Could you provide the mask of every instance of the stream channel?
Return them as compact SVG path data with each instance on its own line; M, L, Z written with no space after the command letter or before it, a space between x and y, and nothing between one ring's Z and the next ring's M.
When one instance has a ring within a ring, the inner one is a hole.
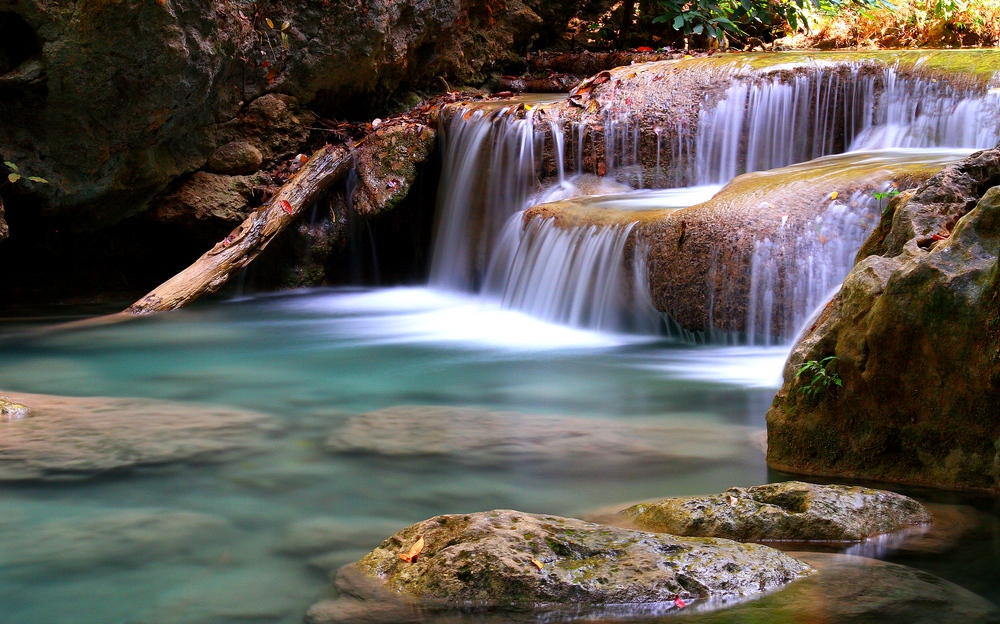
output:
M186 310L128 323L48 333L39 331L73 316L5 320L0 341L0 386L4 391L85 397L131 397L179 402L193 414L211 404L262 413L268 425L245 434L251 451L236 457L163 462L91 474L71 462L40 477L0 483L0 621L10 624L300 622L309 604L330 593L328 573L364 554L397 529L434 515L505 508L572 516L644 499L710 493L792 477L767 471L764 459L764 415L778 386L793 334L772 335L678 332L652 307L642 285L643 267L623 263L624 240L593 227L584 232L522 234L519 212L540 201L571 200L595 210L675 208L704 202L738 171L739 164L717 162L690 190L625 192L621 185L574 176L572 164L544 189L522 167L534 172L532 150L496 150L505 141L521 141L522 148L540 145L527 126L494 132L495 113L479 111L446 132L443 198L430 286L326 289L203 301ZM973 526L945 550L876 549L868 553L934 573L1000 605L1000 508L993 498L894 486L925 501L960 505ZM908 120L887 127L858 129L860 158L925 159L943 166L998 138L993 130L929 143L906 138ZM483 193L454 167L486 144L507 167L489 200L490 249L470 249L464 221L442 233L474 193ZM839 266L782 314L800 323L845 275L869 225L848 219L853 234ZM721 103L704 113L712 124L698 140L711 143L727 110ZM730 89L737 97L765 99L760 86ZM769 168L790 166L802 160L793 154L781 161L763 159ZM850 204L855 216L878 209L869 200ZM539 245L559 253L519 253L518 245ZM615 194L605 200L577 198L598 193Z

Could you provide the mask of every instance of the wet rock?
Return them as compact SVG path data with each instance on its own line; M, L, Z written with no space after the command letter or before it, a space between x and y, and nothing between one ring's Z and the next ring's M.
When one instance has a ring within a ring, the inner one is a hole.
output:
M950 487L1000 491L1000 294L997 260L1000 244L1000 149L982 151L934 176L914 192L901 195L890 205L891 219L871 236L839 293L793 350L785 369L784 383L768 413L768 464L792 472L861 477ZM837 356L836 370L844 386L810 399L799 390L807 380L795 376L804 362Z
M263 156L260 150L248 142L242 141L231 141L215 149L210 156L206 165L206 170L212 173L232 175L248 175L259 170L263 162Z
M213 234L227 231L244 220L251 210L250 203L253 197L254 189L265 182L255 177L222 175L214 173L196 172L159 203L154 218L161 222L185 227L196 231L208 228ZM212 234L211 239L218 238Z
M841 280L852 264L855 251L879 222L881 212L871 193L894 184L904 187L921 183L949 164L948 157L874 157L845 154L762 172L739 175L708 201L685 208L607 209L585 199L540 204L526 211L524 219L553 219L559 227L598 226L622 227L635 223L625 254L626 261L632 261L637 253L644 255L651 305L689 332L752 334L759 340L792 339L811 308L802 301L808 291L814 294L813 307Z
M436 132L431 128L422 124L401 123L379 128L360 149L358 155L358 185L353 198L354 212L366 219L391 210L407 195L417 173L417 168L428 159L435 146Z
M794 553L795 557L812 565L818 572L779 591L725 609L688 615L690 619L701 624L742 624L748 622L807 622L819 624L904 622L920 624L935 624L942 622L969 624L996 624L1000 619L996 605L965 589L927 572L904 566L856 556L815 553Z
M9 395L14 401L31 406L31 417L0 424L4 428L0 437L0 481L74 479L90 477L102 473L175 463L212 463L228 461L260 450L277 427L271 418L262 414L221 407L211 407L142 399L61 397L18 393Z
M745 488L732 488L719 495L665 499L657 502L640 504L621 511L637 528L683 536L716 537L747 541L856 541L931 522L931 517L921 504L908 497L891 492L851 486L821 485L792 481Z
M217 146L215 130L237 117L244 104L278 90L331 115L357 114L385 95L403 87L427 87L443 76L450 80L482 77L509 62L522 62L525 46L545 25L522 1L456 3L450 0L417 0L341 3L334 11L322 3L297 0L270 5L261 13L246 11L233 3L178 0L165 4L132 0L113 5L98 3L84 7L48 0L30 0L4 6L0 19L17 25L24 43L15 60L0 65L0 139L4 157L53 183L31 189L48 213L73 226L95 228L139 212L174 179L199 169ZM264 18L280 25L287 21L287 50ZM254 143L268 161L268 148Z
M490 607L516 611L549 604L556 613L562 607L582 616L590 608L611 605L658 605L663 612L670 610L676 598L686 601L753 596L810 574L811 567L769 547L722 540L674 537L591 524L579 520L504 510L472 514L438 516L402 530L358 562L340 570L335 583L344 600L316 604L306 616L312 624L352 621L360 598L390 597L379 606L397 604L400 597L419 605L434 607ZM422 537L425 546L411 563L400 558Z
M145 563L170 557L195 554L230 534L232 527L224 519L200 513L151 509L127 509L76 518L53 520L4 532L4 548L0 557L0 564L26 574L39 569L51 574L53 570L67 572L84 572L96 566L133 567Z
M473 466L500 466L515 463L519 466L564 473L579 472L606 474L610 471L650 471L670 469L679 470L719 462L751 462L759 455L750 442L752 430L744 427L716 425L709 427L697 423L630 420L613 422L596 419L541 416L442 406L399 406L353 416L327 438L326 449L338 453L360 453L403 458L423 457L445 459Z

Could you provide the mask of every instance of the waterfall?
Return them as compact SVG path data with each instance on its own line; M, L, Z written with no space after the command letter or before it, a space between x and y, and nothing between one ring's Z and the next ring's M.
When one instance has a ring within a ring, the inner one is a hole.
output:
M846 151L931 147L988 148L1000 141L1000 95L994 90L967 88L863 61L816 64L792 72L786 67L731 75L722 93L704 101L693 125L660 120L647 138L635 111L606 109L599 117L570 122L559 118L558 95L549 102L481 102L452 106L440 131L443 165L430 275L432 287L480 293L504 305L559 323L609 330L661 332L664 324L649 298L644 251L633 227L565 227L550 219L525 219L522 212L536 204L585 195L601 195L635 189L724 184L741 173L774 169ZM831 203L811 227L790 226L752 243L743 339L767 345L791 340L808 315L850 271L855 253L879 219L871 197L860 193ZM669 208L663 197L635 195L618 201L623 209ZM716 298L726 294L707 292L709 318ZM626 267L625 252L630 252L635 264ZM708 317L706 337L716 336ZM582 211L599 209L583 204Z
M700 112L695 141L696 179L703 184L724 183L741 173L767 170L849 150L903 147L939 147L990 148L1000 142L1000 96L993 93L983 94L973 90L957 88L944 81L904 77L893 67L873 71L860 63L837 71L822 68L788 78L777 74L758 82L734 78L722 98L713 104L706 103Z
M767 345L786 343L795 337L817 307L829 298L830 293L840 285L853 266L856 253L877 224L880 203L867 193L855 192L848 198L832 200L824 212L818 216L805 232L785 235L785 225L775 239L767 238L755 242L751 262L751 284L747 307L746 335L749 342Z
M518 213L510 219L488 272L483 295L498 300L504 308L519 310L548 321L580 327L612 331L649 330L652 306L643 304L649 293L644 282L635 281L637 275L627 269L624 259L626 246L635 224L623 226L599 226L588 225L565 228L555 224L555 219L536 216L525 223L523 214Z

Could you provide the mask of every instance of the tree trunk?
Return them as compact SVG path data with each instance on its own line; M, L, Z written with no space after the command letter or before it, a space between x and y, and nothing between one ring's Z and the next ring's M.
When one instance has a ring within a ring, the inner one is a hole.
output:
M623 5L623 13L622 22L619 31L618 44L619 48L623 50L627 49L627 40L633 24L635 9L635 4L636 0L624 0Z
M251 213L241 225L186 269L158 287L124 311L127 315L142 315L178 309L207 293L215 292L236 272L245 267L262 252L269 242L297 217L302 210L308 206L351 168L353 159L353 145L332 147L328 146L316 152L302 168L276 195L270 202Z

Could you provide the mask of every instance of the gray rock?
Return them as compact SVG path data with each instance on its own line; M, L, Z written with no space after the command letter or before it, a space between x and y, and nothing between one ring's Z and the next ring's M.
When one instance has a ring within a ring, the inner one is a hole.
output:
M981 151L941 171L913 192L901 194L888 205L889 212L858 254L858 260L840 291L792 351L784 372L784 382L768 412L768 463L777 469L808 474L837 475L1000 492L1000 307L1000 275L997 271L1000 239L1000 149ZM809 378L796 376L802 364L836 355L836 371L844 385L814 398L800 392Z
M263 156L260 150L253 145L245 141L232 141L216 148L209 157L206 168L209 172L230 175L248 175L259 170L263 162Z
M682 469L719 462L756 461L760 454L751 444L752 428L677 421L631 419L623 421L496 412L473 408L438 406L399 406L353 416L326 440L326 449L339 453L365 453L393 457L438 457L469 465L484 466L506 465L514 462L561 473L581 471L605 474L610 470L649 470Z
M674 498L632 506L620 513L641 529L684 536L716 537L746 541L855 541L931 522L931 517L921 504L911 498L887 491L836 485L821 485L792 481L745 488L732 488L721 494L706 496Z
M700 624L731 624L791 622L882 624L889 622L905 622L909 624L997 624L1000 618L996 605L965 589L929 573L908 567L862 557L819 553L794 553L796 557L815 567L818 572L777 592L727 608L707 613L692 614L692 618Z
M371 100L404 86L425 87L441 76L463 80L483 77L495 67L523 60L524 46L545 24L521 1L457 3L451 0L379 0L339 3L332 9L321 3L294 0L268 6L260 16L235 3L176 0L166 3L127 0L120 4L82 7L53 0L28 0L4 5L0 18L15 24L39 55L16 68L0 62L0 143L3 157L52 182L31 189L46 211L59 217L61 224L95 228L139 212L174 179L199 169L216 147L232 138L216 142L216 132L237 117L244 104L277 90L333 114L362 110ZM265 18L280 26L286 20L287 50ZM267 161L269 151L255 142Z
M759 545L704 538L679 538L587 523L580 520L502 510L471 514L438 516L402 530L358 562L342 569L335 581L343 601L322 603L311 608L306 621L317 623L352 621L358 608L358 596L377 600L376 609L387 608L403 598L414 604L435 607L489 607L514 610L546 605L569 607L578 613L608 605L656 605L664 612L673 608L673 600L728 599L756 595L810 574L811 567L776 550ZM421 536L426 545L412 563L401 558Z
M10 395L13 400L31 407L31 417L0 424L0 481L86 478L100 473L173 463L211 463L227 461L262 450L268 435L277 430L277 424L269 417L259 413L219 407L210 407L142 399L61 397L18 393Z

